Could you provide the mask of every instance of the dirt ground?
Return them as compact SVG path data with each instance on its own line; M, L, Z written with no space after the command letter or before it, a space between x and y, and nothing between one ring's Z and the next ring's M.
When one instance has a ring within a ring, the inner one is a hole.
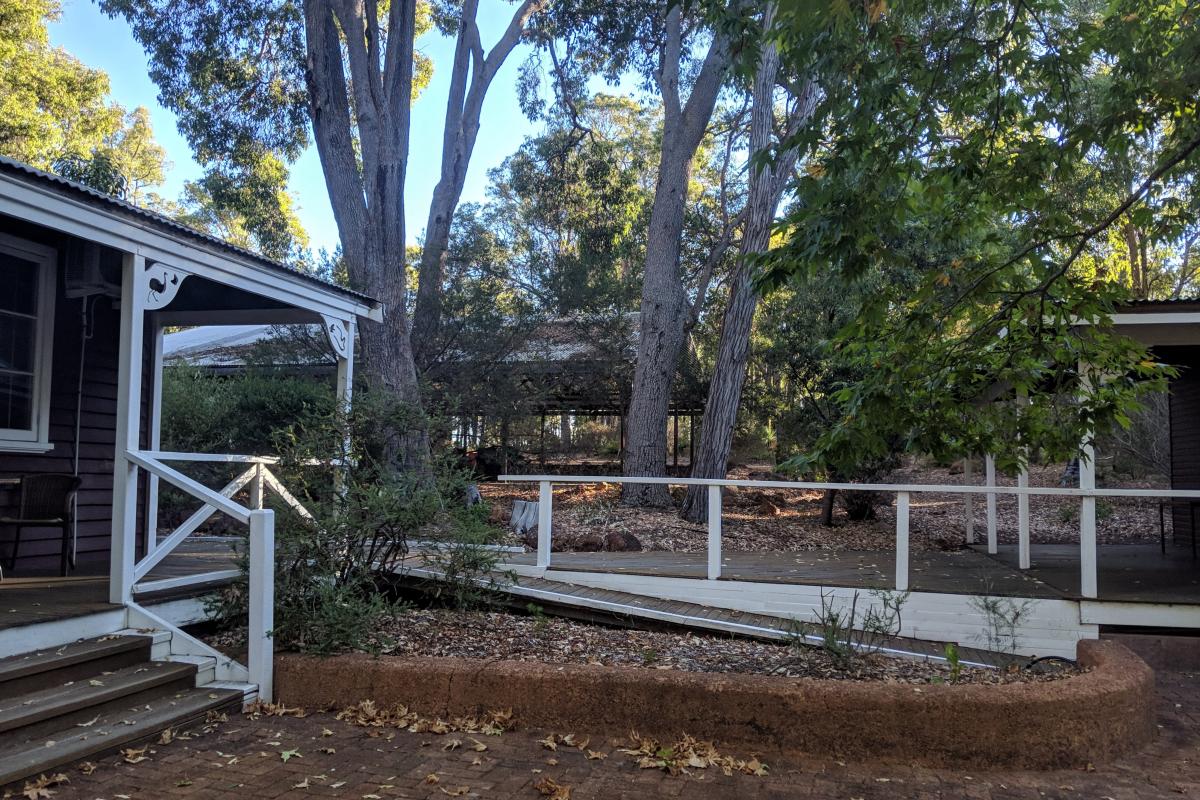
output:
M895 510L891 499L877 510L876 520L851 521L839 504L832 529L821 524L822 492L791 490L727 489L724 497L723 544L726 551L888 550L894 546ZM554 517L555 549L584 550L611 531L633 534L647 551L702 552L706 549L707 526L685 522L675 510L632 509L619 506L619 487L615 484L562 485L555 488ZM913 493L910 514L910 546L913 551L956 550L965 545L965 504L962 495ZM1152 499L1116 498L1097 502L1097 532L1099 544L1155 543L1159 540L1159 503ZM1034 496L1030 500L1031 541L1035 544L1078 543L1078 499ZM507 522L514 499L537 500L536 484L484 483L480 488L499 521ZM964 483L961 470L917 464L894 471L888 482L947 485ZM998 536L1001 543L1017 542L1017 497L1000 495L997 499ZM1030 467L1030 486L1058 487L1062 465ZM976 540L981 542L986 534L985 500L976 496L973 515ZM768 472L768 465L740 465L731 470L730 478L761 478ZM1125 482L1121 488L1155 488L1155 482ZM1015 478L998 476L999 485L1015 486ZM677 505L683 497L682 487L673 487ZM1171 537L1170 513L1165 520L1165 535ZM976 469L974 482L982 484L981 469ZM512 534L511 544L522 543Z
M1158 738L1145 750L1117 761L1084 769L1049 771L957 771L810 758L782 761L767 757L760 761L748 753L728 753L739 769L688 769L674 776L625 752L630 742L588 736L586 731L547 731L518 728L498 736L419 733L360 727L326 712L295 716L233 716L193 738L174 737L174 741L61 772L65 781L28 796L58 800L123 800L267 798L340 798L378 800L397 798L518 798L562 800L640 800L647 798L770 800L786 798L889 800L1159 800L1166 798L1200 798L1200 694L1196 690L1199 675L1160 672L1158 682Z

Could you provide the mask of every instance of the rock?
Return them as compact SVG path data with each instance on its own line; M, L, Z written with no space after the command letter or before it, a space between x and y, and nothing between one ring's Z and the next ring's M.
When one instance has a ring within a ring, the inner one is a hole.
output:
M781 512L779 506L769 498L764 497L759 502L757 508L758 514L764 516L778 516Z
M605 549L606 540L597 535L585 535L576 542L574 549L578 552L598 552Z
M630 533L618 531L610 531L604 538L604 549L611 552L633 552L642 551L643 547L637 537Z

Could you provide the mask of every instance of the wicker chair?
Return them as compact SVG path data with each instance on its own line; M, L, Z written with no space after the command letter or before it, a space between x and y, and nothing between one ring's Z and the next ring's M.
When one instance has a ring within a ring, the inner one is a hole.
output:
M69 544L74 521L73 502L82 480L73 474L49 474L25 475L20 479L19 488L20 501L16 517L0 516L0 527L15 527L15 533L8 562L10 571L15 568L22 530L26 528L59 527L62 532L61 573L64 577L74 565L74 554Z

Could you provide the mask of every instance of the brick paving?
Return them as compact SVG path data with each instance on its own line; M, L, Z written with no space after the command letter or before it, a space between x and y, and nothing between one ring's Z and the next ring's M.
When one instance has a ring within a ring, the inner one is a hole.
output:
M590 747L608 754L606 759L588 760L582 752L560 745L558 752L547 751L538 741L547 732L518 730L499 736L475 736L488 750L475 751L469 734L441 736L356 727L323 713L302 717L233 717L194 738L150 747L143 762L128 765L117 756L105 758L90 775L70 769L70 784L53 788L55 800L78 798L112 800L155 800L159 798L259 798L424 798L539 798L535 784L545 776L571 788L570 800L639 800L643 798L829 798L1017 800L1021 798L1141 800L1152 798L1200 798L1200 674L1159 673L1159 738L1144 751L1118 762L1091 770L1040 772L958 771L836 762L827 759L769 760L770 774L765 777L714 774L712 770L674 777L657 770L639 769L630 757L616 752L616 742L594 737ZM444 749L449 739L461 739L463 748ZM284 761L285 751L299 751Z

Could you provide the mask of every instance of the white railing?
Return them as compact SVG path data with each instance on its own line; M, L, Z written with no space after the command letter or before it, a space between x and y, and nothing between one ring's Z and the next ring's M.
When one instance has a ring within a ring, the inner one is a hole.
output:
M235 578L241 574L237 569L218 570L150 581L142 580L187 538L216 513L223 513L249 527L248 601L249 610L248 673L250 681L258 685L258 697L268 702L272 696L274 569L274 511L264 507L265 491L270 490L303 516L311 518L311 514L281 483L267 466L280 462L276 457L148 451L126 451L125 458L132 464L203 502L201 507L163 539L147 538L153 544L142 559L127 564L128 574L119 578L132 595ZM245 464L249 467L219 490L213 490L164 463L166 461ZM244 506L231 498L249 485L249 506ZM146 527L156 527L156 520L150 518Z
M909 531L911 495L920 493L961 494L967 499L980 494L987 495L989 552L996 552L996 524L995 501L997 495L1013 495L1026 500L1030 495L1072 497L1080 499L1081 595L1086 598L1097 598L1097 564L1095 502L1098 497L1117 497L1200 501L1200 490L1093 488L1062 488L994 485L994 473L989 462L989 485L955 484L881 484L654 477L539 475L501 475L498 481L539 483L537 568L548 569L551 563L553 484L647 484L708 487L707 580L719 580L722 570L722 487L892 492L896 495L895 586L898 591L909 590ZM1022 554L1020 560L1023 569L1028 563L1028 535L1021 539Z

